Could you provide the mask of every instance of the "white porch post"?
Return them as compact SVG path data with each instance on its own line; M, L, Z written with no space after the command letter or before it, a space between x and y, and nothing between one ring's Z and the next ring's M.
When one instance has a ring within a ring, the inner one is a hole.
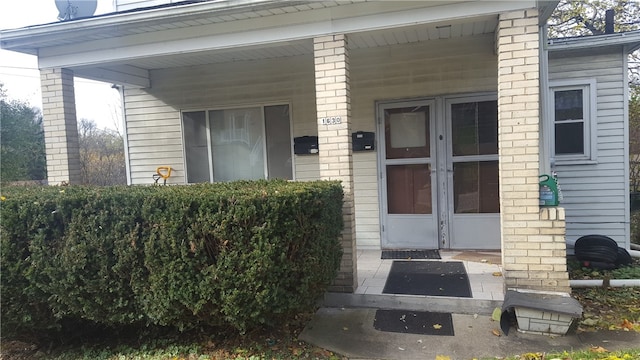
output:
M353 172L351 134L351 116L349 78L349 59L346 35L333 35L314 38L314 52L317 118L319 149L319 163L321 180L341 180L344 191L344 202L343 206L344 228L341 238L343 253L338 276L330 288L331 291L342 292L354 292L357 287L355 221L353 189Z
M60 68L44 69L40 71L42 92L44 125L48 181L49 185L57 185L63 182L71 184L79 184L81 180L78 137L74 88L74 76L71 70Z
M566 262L564 208L540 208L539 204L540 120L539 26L537 8L500 14L497 41L498 52L499 160L502 257L506 288L522 288L547 291L570 292Z

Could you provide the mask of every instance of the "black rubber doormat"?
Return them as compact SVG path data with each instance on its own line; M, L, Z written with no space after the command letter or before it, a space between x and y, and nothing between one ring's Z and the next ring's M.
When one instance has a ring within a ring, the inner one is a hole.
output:
M440 255L438 250L383 250L382 252L381 259L395 259L399 260L414 259L441 259Z
M460 297L472 297L469 280L463 262L423 261L393 261L388 277L382 293L393 294L418 295L437 296Z
M450 313L442 313L400 310L377 310L374 322L374 328L380 331L402 333L431 335L450 336L454 336L452 317Z

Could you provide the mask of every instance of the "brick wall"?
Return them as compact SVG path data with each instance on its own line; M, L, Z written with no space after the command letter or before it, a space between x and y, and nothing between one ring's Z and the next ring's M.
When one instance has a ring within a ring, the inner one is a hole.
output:
M353 192L353 167L351 145L351 111L349 81L349 59L347 45L347 39L345 35L332 35L314 39L314 53L317 119L318 125L320 178L326 180L341 180L344 191L344 203L343 207L344 227L341 238L344 253L342 259L338 276L329 290L340 292L354 292L357 286L355 224L355 216ZM322 118L330 118L331 124L324 124Z
M73 72L66 69L45 69L40 71L42 92L43 110L48 181L49 185L57 185L63 182L76 184L81 182L77 125L76 115Z
M500 14L497 38L498 56L499 149L502 250L505 284L506 288L523 288L550 291L570 292L566 267L566 254L564 216L564 209L539 208L539 134L540 128L539 41L538 12L534 9Z

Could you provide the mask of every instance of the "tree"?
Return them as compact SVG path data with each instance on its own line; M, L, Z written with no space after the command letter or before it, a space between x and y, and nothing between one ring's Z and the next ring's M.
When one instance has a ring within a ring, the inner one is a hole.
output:
M3 182L46 179L46 153L42 117L37 109L30 107L27 103L17 100L8 99L2 84L0 82L0 178Z
M78 125L79 145L82 182L89 185L99 185L103 186L110 185L126 184L126 174L124 150L123 139L120 134L116 131L105 129L99 129L94 121L86 119L80 119Z
M579 36L600 35L605 33L605 12L610 9L614 10L614 32L626 32L640 29L640 3L636 0L597 0L579 1L561 0L549 19L548 24L548 34L550 38L557 38ZM630 83L640 84L640 51L636 51L629 56Z

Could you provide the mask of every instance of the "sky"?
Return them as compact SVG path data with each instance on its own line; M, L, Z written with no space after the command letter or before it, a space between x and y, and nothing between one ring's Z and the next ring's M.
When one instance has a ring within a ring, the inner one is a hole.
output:
M77 118L94 120L100 128L106 128L120 130L122 121L120 99L119 92L111 88L111 84L84 79L75 78L75 91ZM9 98L26 102L35 107L42 108L39 72L36 57L0 49L0 80L3 84ZM0 0L0 29L10 29L59 21L57 20L58 12L54 0ZM114 11L113 0L98 0L97 14L108 13Z

